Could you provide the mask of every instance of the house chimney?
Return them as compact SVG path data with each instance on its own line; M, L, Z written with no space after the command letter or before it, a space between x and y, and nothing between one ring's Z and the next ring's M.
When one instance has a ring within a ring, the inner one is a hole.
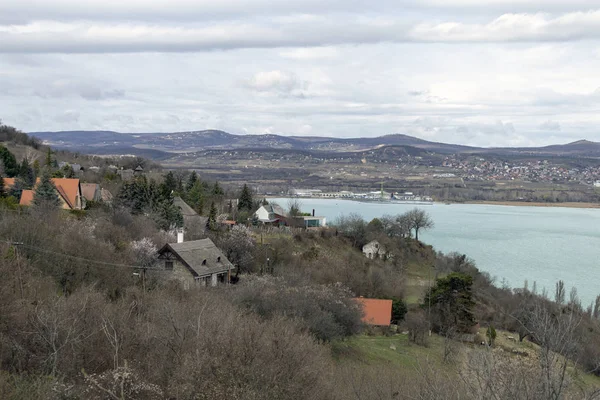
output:
M183 243L184 241L184 229L182 228L178 228L177 231L177 243Z
M312 211L312 215L314 218L315 214L315 209L313 209Z

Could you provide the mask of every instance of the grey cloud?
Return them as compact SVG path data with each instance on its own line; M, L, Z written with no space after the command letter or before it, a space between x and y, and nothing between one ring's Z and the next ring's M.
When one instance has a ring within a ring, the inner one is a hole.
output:
M77 96L87 100L94 101L123 98L125 95L125 91L118 89L104 89L97 82L96 84L80 82L69 80L59 79L43 85L34 90L34 95L44 98L59 98L73 96Z
M548 120L541 124L540 124L539 128L542 130L549 131L561 131L561 127L560 123L553 121Z
M67 110L60 114L55 116L54 119L57 122L61 123L70 124L78 122L78 121L80 117L80 113L74 110Z
M330 19L323 17L292 17L288 19L258 22L230 21L212 24L175 26L122 23L118 24L79 22L58 24L41 22L32 25L0 26L0 53L83 53L162 52L187 52L249 48L299 47L350 44L366 44L390 42L401 43L475 43L500 42L571 41L600 38L600 11L566 13L553 18L543 14L505 14L484 24L451 21L440 23L424 23L413 24L404 20L387 17L366 17L352 16L346 19Z
M375 2L367 0L287 0L283 1L261 0L125 0L19 0L0 2L0 23L15 24L24 23L35 20L47 20L51 19L66 21L82 20L147 21L205 21L211 19L242 18L294 14L353 13L378 12L389 14L409 11L426 13L428 12L460 10L461 14L468 13L487 13L491 11L502 13L515 12L538 12L541 6L539 2L527 0L489 0L485 1L475 0L380 0ZM598 8L597 0L544 0L542 9L554 12L565 12Z

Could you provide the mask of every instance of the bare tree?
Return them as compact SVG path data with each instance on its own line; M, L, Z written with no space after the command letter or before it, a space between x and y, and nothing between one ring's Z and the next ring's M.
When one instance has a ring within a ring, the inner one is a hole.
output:
M564 281L560 280L556 283L555 300L555 302L560 305L565 303L565 288Z
M288 216L292 218L300 216L302 212L302 202L297 198L290 198L288 202Z
M434 223L433 221L427 212L421 209L416 208L410 211L409 211L408 215L410 219L410 226L415 232L415 238L418 242L419 238L419 231L421 230L430 229L434 227Z

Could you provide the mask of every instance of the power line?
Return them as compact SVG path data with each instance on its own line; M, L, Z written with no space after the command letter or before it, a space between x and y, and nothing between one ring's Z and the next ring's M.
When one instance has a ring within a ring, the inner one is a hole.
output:
M82 257L57 252L41 248L24 244L24 243L5 240L0 240L2 242L10 245L27 248L31 250L40 252L64 257L76 260L81 261L98 264L107 267L114 267L136 269L150 269L147 267L112 263L89 259Z

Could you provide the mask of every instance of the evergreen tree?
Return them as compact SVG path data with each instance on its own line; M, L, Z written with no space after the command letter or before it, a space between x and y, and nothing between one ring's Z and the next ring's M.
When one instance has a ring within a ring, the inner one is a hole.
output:
M425 297L422 308L430 308L430 312L432 317L435 330L444 334L454 329L460 332L465 332L472 328L475 324L475 319L473 311L475 304L472 291L473 280L472 276L459 273L452 273L447 276L442 278L438 278L435 285Z
M19 176L23 181L25 188L30 189L34 188L35 183L35 179L34 172L28 161L26 157L24 157L21 164L19 168Z
M20 177L16 177L14 183L8 190L8 195L14 197L17 201L18 202L20 200L22 192L25 188L23 181Z
M41 169L40 164L38 159L36 159L33 164L33 169L35 177L41 176L40 175L40 173Z
M186 192L187 192L191 191L194 186L198 181L199 179L197 174L196 171L192 171L192 172L189 177L186 184Z
M215 181L215 183L213 187L213 195L217 196L221 196L224 195L224 191L223 190L219 184L218 181Z
M14 155L5 147L0 143L0 160L4 168L4 172L7 177L16 177L19 173L19 166Z
M200 181L196 179L194 186L188 191L187 198L188 204L193 208L200 214L204 213L203 212L204 204L205 201L204 196L204 190L202 185Z
M33 206L38 209L42 209L45 211L51 210L59 208L61 203L55 186L54 185L51 180L49 172L45 171L42 175L39 185L36 187L33 198Z
M48 147L46 155L45 164L46 168L50 168L53 167L52 156L52 152L50 147Z
M75 178L75 173L71 165L67 164L62 169L63 174L64 178Z
M243 188L240 195L238 202L238 210L241 210L252 211L253 205L253 201L252 194L250 190L247 185L248 184L244 184Z
M177 190L177 181L172 171L170 171L164 176L164 180L161 186L161 190L165 196L170 196L173 192Z
M207 224L207 228L212 231L216 231L217 229L217 223L216 219L217 215L217 210L214 202L211 202L211 203Z

